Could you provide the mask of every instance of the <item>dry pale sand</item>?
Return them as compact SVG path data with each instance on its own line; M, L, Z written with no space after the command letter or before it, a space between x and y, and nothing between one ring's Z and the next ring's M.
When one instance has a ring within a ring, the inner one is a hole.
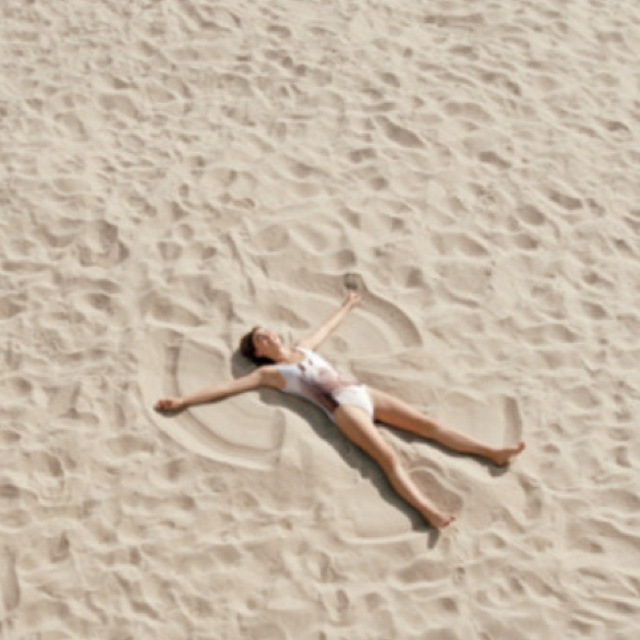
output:
M0 316L3 358L0 445L0 637L4 640L245 640L493 640L589 638L631 640L640 629L640 410L640 5L634 0L379 1L73 0L66 2L3 0L0 6ZM373 463L344 441L318 410L274 392L254 393L164 419L150 409L158 397L239 375L247 367L234 352L238 336L255 322L274 327L290 340L303 335L339 303L347 274L363 291L365 301L321 352L345 371L410 401L444 423L495 444L527 440L527 451L506 472L382 428L417 483L459 519L439 536L396 498Z

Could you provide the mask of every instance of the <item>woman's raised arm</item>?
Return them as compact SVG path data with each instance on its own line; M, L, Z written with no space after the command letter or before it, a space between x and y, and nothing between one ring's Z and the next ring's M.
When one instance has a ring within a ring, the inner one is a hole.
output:
M349 292L340 308L336 311L317 329L309 336L298 343L298 346L306 348L311 350L315 350L333 333L346 317L351 309L355 307L361 300L361 296L355 292Z
M168 398L159 400L154 406L155 410L160 412L177 411L193 405L201 404L210 402L265 386L277 387L277 373L271 366L265 366L254 370L249 374L233 380L208 387L186 396L178 398Z

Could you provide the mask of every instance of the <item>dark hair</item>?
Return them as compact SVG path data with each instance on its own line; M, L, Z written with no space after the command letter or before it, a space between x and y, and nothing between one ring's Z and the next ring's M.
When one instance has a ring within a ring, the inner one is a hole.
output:
M269 358L263 357L256 355L255 343L253 339L255 331L260 327L255 326L241 338L239 348L242 355L258 366L269 364L273 364L273 360Z

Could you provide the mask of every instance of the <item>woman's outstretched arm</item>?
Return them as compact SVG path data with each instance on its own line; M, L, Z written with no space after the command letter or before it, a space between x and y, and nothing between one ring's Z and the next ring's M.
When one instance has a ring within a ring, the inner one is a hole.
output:
M353 309L361 300L361 296L355 292L350 292L339 309L334 312L324 323L309 336L298 343L298 346L312 350L316 350L338 327L346 317L351 309Z
M161 412L181 410L189 406L206 403L222 399L226 397L255 389L264 386L276 387L278 382L277 378L278 374L270 365L256 369L247 375L239 378L205 388L187 396L176 398L167 398L159 400L154 406L156 410Z

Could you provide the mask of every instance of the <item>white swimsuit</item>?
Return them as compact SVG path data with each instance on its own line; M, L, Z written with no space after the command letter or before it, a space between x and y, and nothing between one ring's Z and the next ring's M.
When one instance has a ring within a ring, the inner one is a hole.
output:
M298 347L296 349L306 356L299 363L276 365L276 369L282 376L285 382L283 391L301 396L313 402L325 410L330 417L339 405L349 405L361 407L373 420L374 412L373 404L366 386L357 382L345 379L325 360L313 351Z

